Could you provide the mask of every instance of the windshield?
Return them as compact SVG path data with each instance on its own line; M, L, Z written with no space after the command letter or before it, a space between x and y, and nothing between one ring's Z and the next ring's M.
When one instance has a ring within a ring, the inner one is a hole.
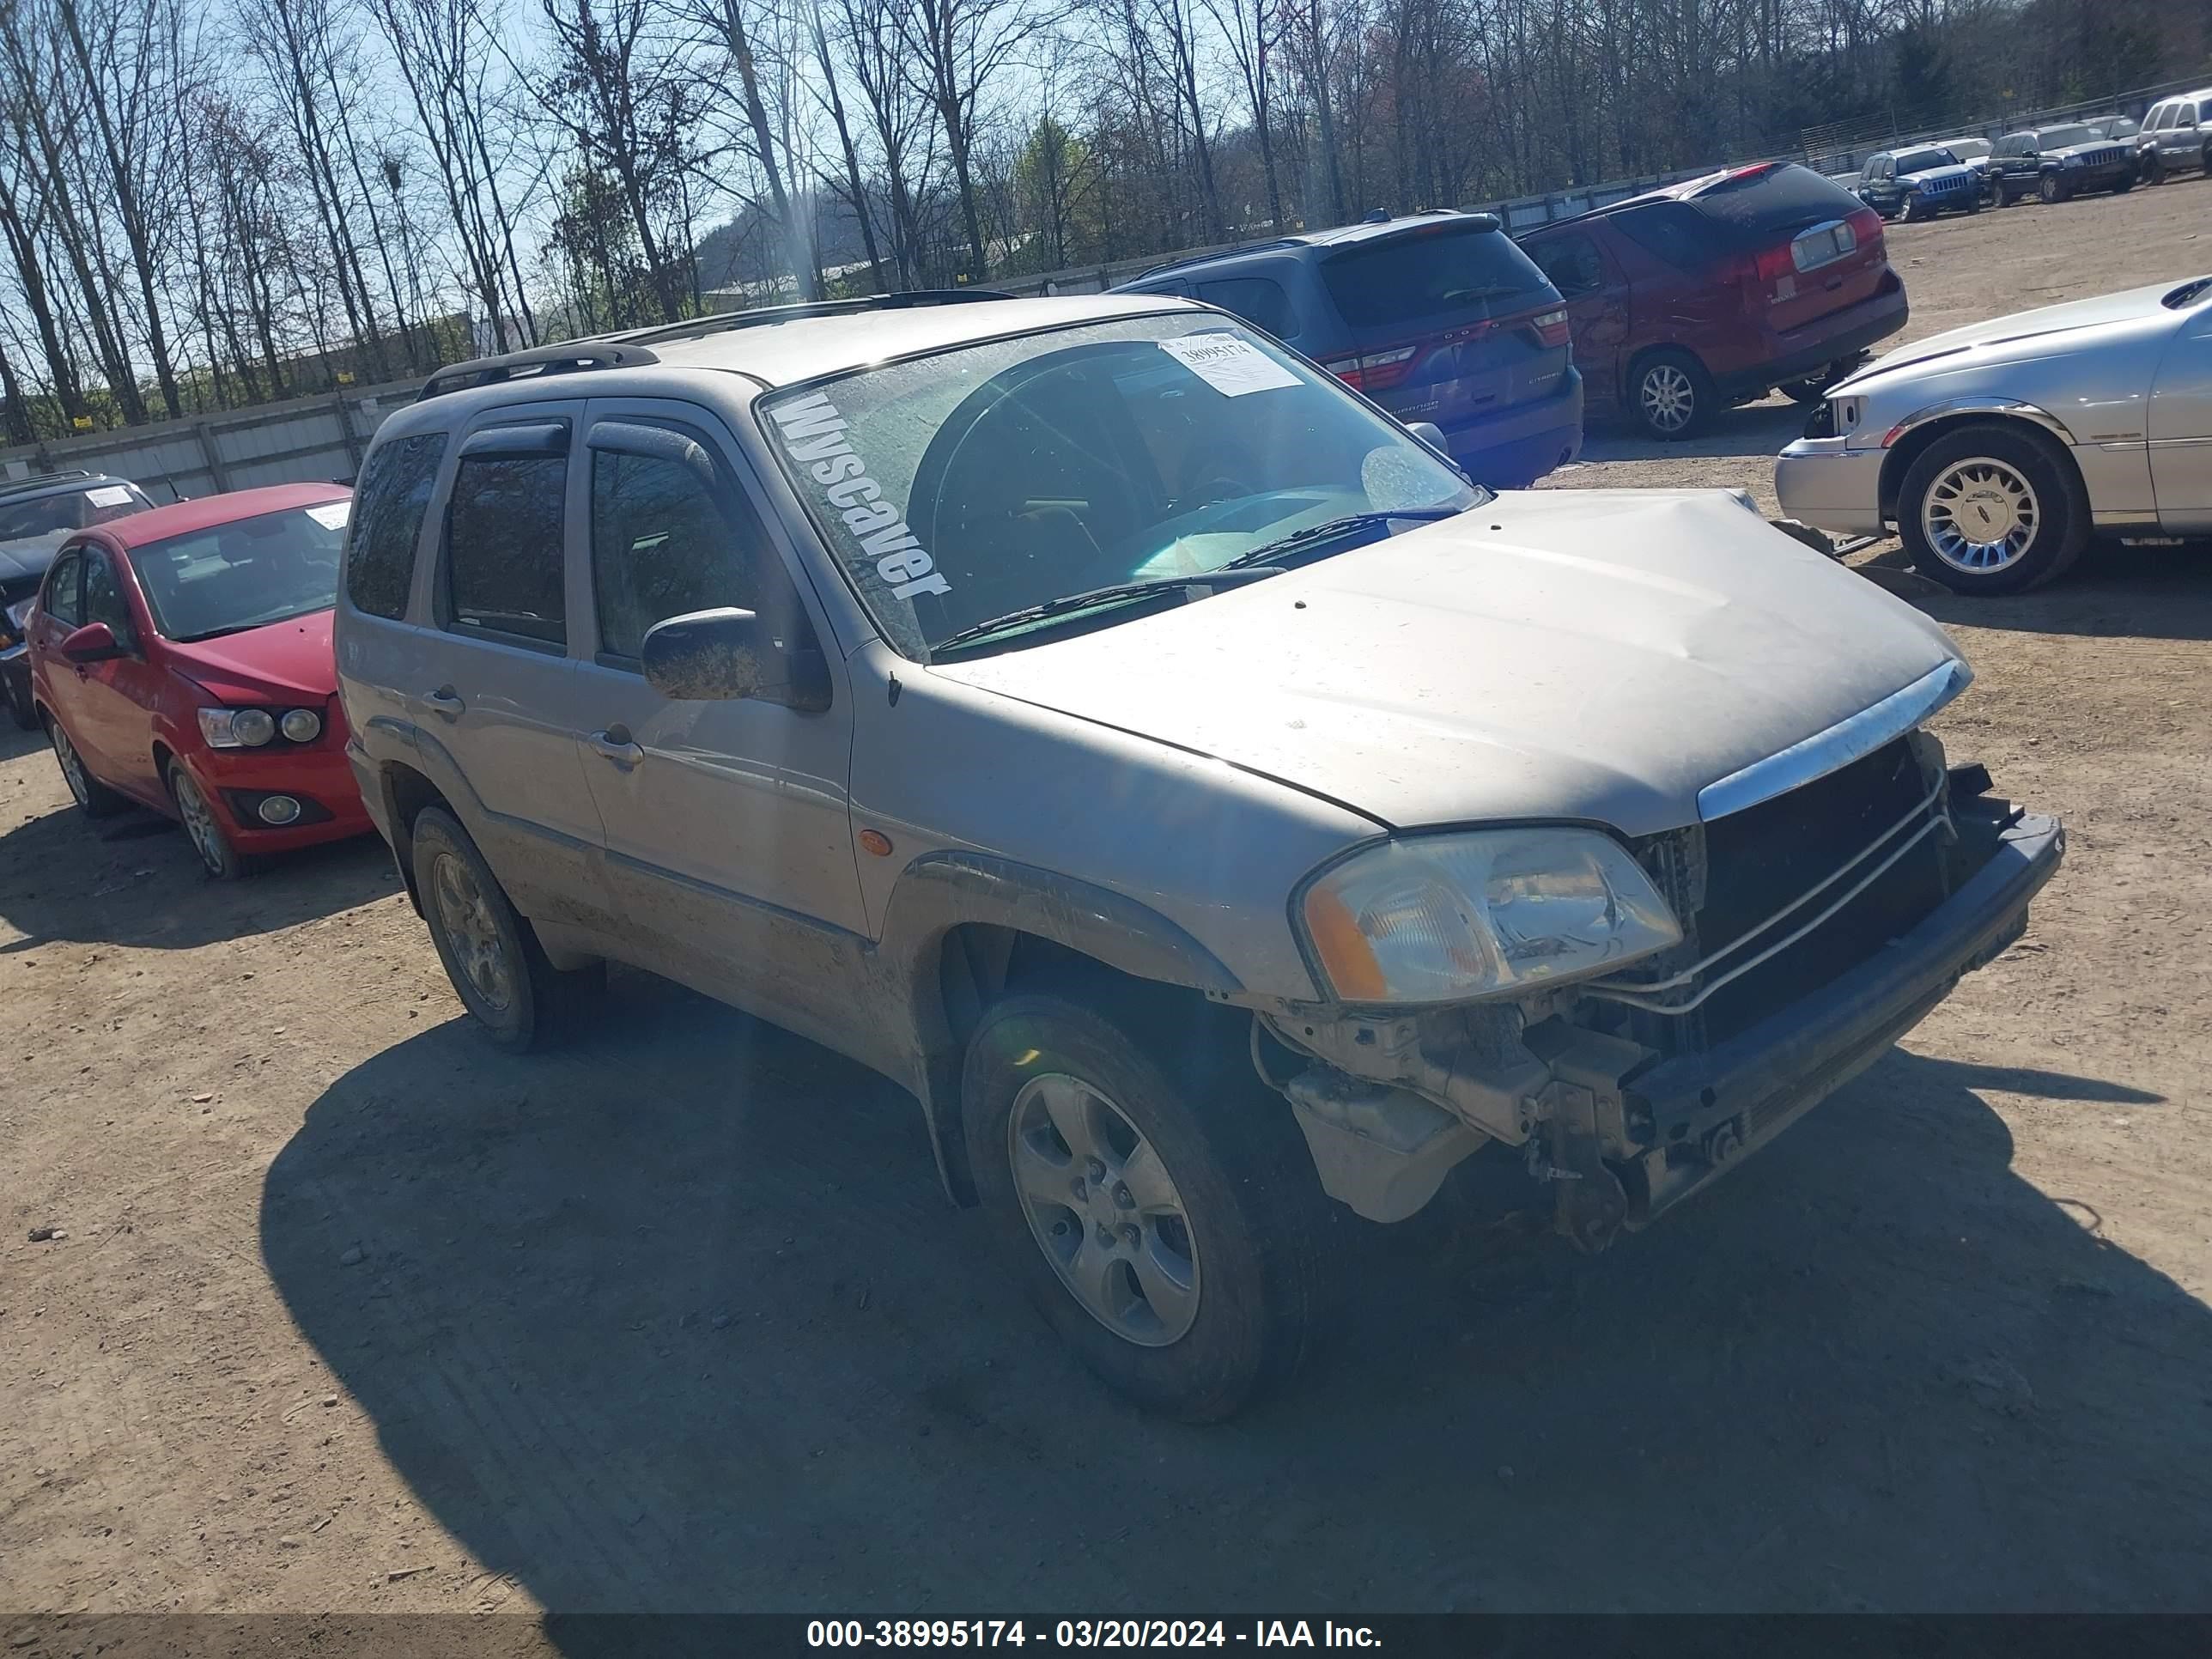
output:
M158 632L173 641L190 642L287 620L331 607L335 602L341 549L352 503L341 501L246 518L134 548L129 555Z
M1947 166L1958 165L1956 159L1947 149L1929 148L1905 153L1896 157L1896 169L1900 174L1916 173Z
M989 618L1116 584L1212 572L1304 530L1377 510L1460 509L1483 497L1407 431L1261 336L1215 315L1193 313L1140 318L981 343L784 392L763 400L763 428L802 501L870 611L899 648L915 657Z
M1991 145L1985 141L1976 139L1953 141L1945 147L1953 155L1963 161L1987 156L1991 154Z
M32 500L0 504L0 543L40 538L90 527L145 509L152 504L131 484L111 483L40 496Z
M2044 150L2063 149L2092 141L2094 136L2086 125L2070 125L2039 131L2037 137L2038 149Z

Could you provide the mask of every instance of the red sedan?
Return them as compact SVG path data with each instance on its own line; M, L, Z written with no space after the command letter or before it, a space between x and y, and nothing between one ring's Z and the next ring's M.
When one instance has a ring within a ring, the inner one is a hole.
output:
M89 816L100 817L135 801L180 819L208 871L222 878L245 874L258 856L371 830L344 753L346 733L337 694L331 625L351 492L340 485L309 484L249 489L143 512L82 532L58 551L26 625L35 706L74 798Z

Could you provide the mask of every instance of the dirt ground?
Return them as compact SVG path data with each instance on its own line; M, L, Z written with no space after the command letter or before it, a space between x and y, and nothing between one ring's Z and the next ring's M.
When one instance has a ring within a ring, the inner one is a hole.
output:
M10 731L0 750L0 1611L778 1610L944 1617L1261 1611L2166 1609L2212 1606L2212 1157L2195 1115L2212 1045L2212 571L2201 550L2109 550L2039 596L1929 608L1956 633L1980 680L1940 725L1955 757L1986 760L2005 792L2067 818L2072 853L2022 942L1736 1179L1602 1258L1491 1245L1448 1206L1359 1243L1362 1296L1334 1353L1292 1393L1212 1431L1150 1421L1097 1388L988 1270L976 1218L944 1205L911 1103L854 1066L642 975L617 975L610 1017L564 1054L514 1060L474 1040L377 842L327 849L231 888L204 882L179 832L145 820L97 834L74 813L46 751ZM2212 184L1893 229L1917 330L2212 268ZM1730 483L1771 499L1769 458L1799 418L1774 403L1676 450L1600 437L1560 484Z

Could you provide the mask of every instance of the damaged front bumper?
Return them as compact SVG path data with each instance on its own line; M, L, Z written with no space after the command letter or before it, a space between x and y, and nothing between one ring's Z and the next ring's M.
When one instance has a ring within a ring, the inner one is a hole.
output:
M1871 1063L1940 1002L1963 975L1985 964L2021 935L2031 900L2057 870L2065 850L2061 824L1998 799L1979 797L1949 805L1960 843L1975 858L1943 900L1908 928L1816 990L1706 1048L1669 1055L1582 1021L1572 988L1534 1004L1478 1006L1443 1014L1302 1018L1269 1014L1255 1035L1255 1063L1291 1102L1328 1192L1370 1219L1401 1220L1426 1204L1453 1165L1492 1139L1523 1150L1530 1173L1553 1187L1557 1228L1583 1249L1601 1249L1621 1231L1638 1229L1727 1172Z

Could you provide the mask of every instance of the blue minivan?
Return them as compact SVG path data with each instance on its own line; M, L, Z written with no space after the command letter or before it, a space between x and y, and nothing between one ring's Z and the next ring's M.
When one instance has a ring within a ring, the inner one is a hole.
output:
M1221 307L1299 350L1405 422L1428 422L1443 429L1450 455L1482 483L1495 488L1523 487L1574 458L1582 444L1583 398L1580 377L1571 364L1568 315L1556 287L1504 232L1495 215L1438 211L1285 237L1153 267L1114 291L1180 295Z

